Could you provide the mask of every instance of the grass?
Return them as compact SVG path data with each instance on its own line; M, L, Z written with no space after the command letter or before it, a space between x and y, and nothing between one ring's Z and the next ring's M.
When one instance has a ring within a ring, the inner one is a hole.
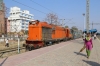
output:
M6 42L5 44L5 42L0 42L0 53L3 49L4 50L10 49L18 47L18 41L16 41L10 40L9 43L9 47L5 47ZM2 58L14 55L18 54L18 51L14 51L12 52L2 53L0 54L0 58ZM20 41L20 47L23 47L23 44L26 42L24 41ZM20 50L20 54L21 53L25 52L25 49Z

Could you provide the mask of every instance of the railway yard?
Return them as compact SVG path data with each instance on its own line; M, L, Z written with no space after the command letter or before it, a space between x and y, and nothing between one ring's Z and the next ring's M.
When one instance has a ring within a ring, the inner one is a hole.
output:
M58 44L53 45L46 47L45 47L35 50L23 53L16 55L6 57L2 59L0 59L1 66L34 66L32 65L37 66L48 66L46 65L51 66L92 66L90 65L95 66L100 66L100 60L99 62L100 56L99 49L100 51L99 45L100 47L99 43L100 44L98 39L94 40L93 39L94 47L92 51L91 55L89 59L86 58L86 56L85 49L83 52L79 53L79 51L83 45L83 42L81 38L78 39L72 40L70 41L62 42ZM72 49L70 51L70 48L74 48Z
M90 0L74 1L68 0L70 1L64 0L55 1L53 0L43 1L39 0L33 1L35 0L24 0L26 1L18 0L10 0L8 1L4 0L0 0L0 66L100 66L100 30L98 25L100 25L99 21L100 19L98 18L100 14L96 11L100 6L99 0L94 2L94 1ZM92 8L89 7L92 6ZM84 11L85 9L85 13ZM84 16L84 20L83 18Z
M3 37L1 38L0 41L3 38L4 41L1 42L0 43L0 66L92 66L90 65L96 66L100 66L100 55L99 51L100 49L98 48L100 45L100 35L97 35L98 38L95 41L93 38L93 48L96 48L93 51L92 55L91 53L91 57L88 61L88 57L87 59L86 54L84 50L83 53L79 53L80 50L83 46L84 42L82 37L83 37L87 36L86 39L87 42L90 35L92 36L92 33L94 37L97 31L93 31L88 33L86 31L87 35L84 34L84 36L83 35L83 33L86 33L81 30L76 29L78 28L71 29L67 27L67 28L62 26L53 24L49 24L48 22L42 21L44 22L37 20L30 20L28 26L28 34L22 35L20 33L16 33L17 37L14 34L14 36L9 38L7 35L5 40L5 36ZM9 44L9 47L6 47L5 44ZM10 39L9 41L8 43L8 39ZM24 36L26 35L27 37ZM89 41L91 40L90 38ZM11 39L12 37L12 41ZM89 36L88 35L89 33ZM92 61L89 61L90 60Z
M23 45L25 42L26 41L21 41L20 44L20 53L18 53L18 41L9 41L10 43L10 47L5 47L5 42L0 42L0 58L3 58L8 57L13 55L20 54L26 52L25 50L25 46L24 48ZM100 39L100 35L97 35L98 39Z

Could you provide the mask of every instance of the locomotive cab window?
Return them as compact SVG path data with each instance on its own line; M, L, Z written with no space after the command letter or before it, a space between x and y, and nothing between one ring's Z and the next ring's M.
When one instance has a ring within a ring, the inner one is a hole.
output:
M38 25L39 21L40 20L36 20L34 21L30 21L29 24L31 24L36 25L34 24Z

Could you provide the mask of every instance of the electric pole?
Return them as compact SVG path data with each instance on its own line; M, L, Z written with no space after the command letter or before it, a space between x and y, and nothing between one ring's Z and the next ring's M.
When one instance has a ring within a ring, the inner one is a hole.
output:
M93 30L93 25L100 25L100 23L92 23L94 22L90 23L91 26L92 24L92 28Z
M90 0L86 0L86 26L87 34L89 31L89 8Z
M84 19L84 23L83 32L85 29L85 13L83 13Z
M65 25L64 24L64 20L66 19L59 19L63 21L62 22L61 26Z

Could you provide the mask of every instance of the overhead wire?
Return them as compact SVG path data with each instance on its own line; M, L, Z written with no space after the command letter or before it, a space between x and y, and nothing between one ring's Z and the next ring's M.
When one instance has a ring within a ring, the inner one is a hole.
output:
M29 0L32 2L48 10L52 12L57 13L48 8L43 6L43 5L40 4L32 0ZM59 15L63 17L63 16L59 14Z
M42 13L45 14L47 13L41 11L29 6L19 2L15 0L11 0L22 5L32 9Z
M39 10L29 6L19 2L15 0L11 0L17 3L27 7L37 11L47 15L48 14ZM30 0L30 1L35 3L40 6L46 9L55 13L55 12L51 10L46 7L43 6L32 0ZM61 15L60 14L60 16L61 16ZM38 17L38 16L37 15L37 17ZM62 15L62 17L63 17L63 16Z
M52 10L48 9L48 8L43 6L40 4L39 4L36 2L32 0L29 0L32 2L48 10L54 12Z
M48 8L32 0L29 0L32 2L48 10L52 12L57 13ZM64 19L69 21L67 23L71 21L73 18L69 19ZM59 14L59 15L63 17L63 16Z
M45 14L47 14L43 12L34 8L24 4L19 2L15 0L11 0L13 1L24 6L37 11L41 13ZM41 18L43 17L37 16L35 16Z

